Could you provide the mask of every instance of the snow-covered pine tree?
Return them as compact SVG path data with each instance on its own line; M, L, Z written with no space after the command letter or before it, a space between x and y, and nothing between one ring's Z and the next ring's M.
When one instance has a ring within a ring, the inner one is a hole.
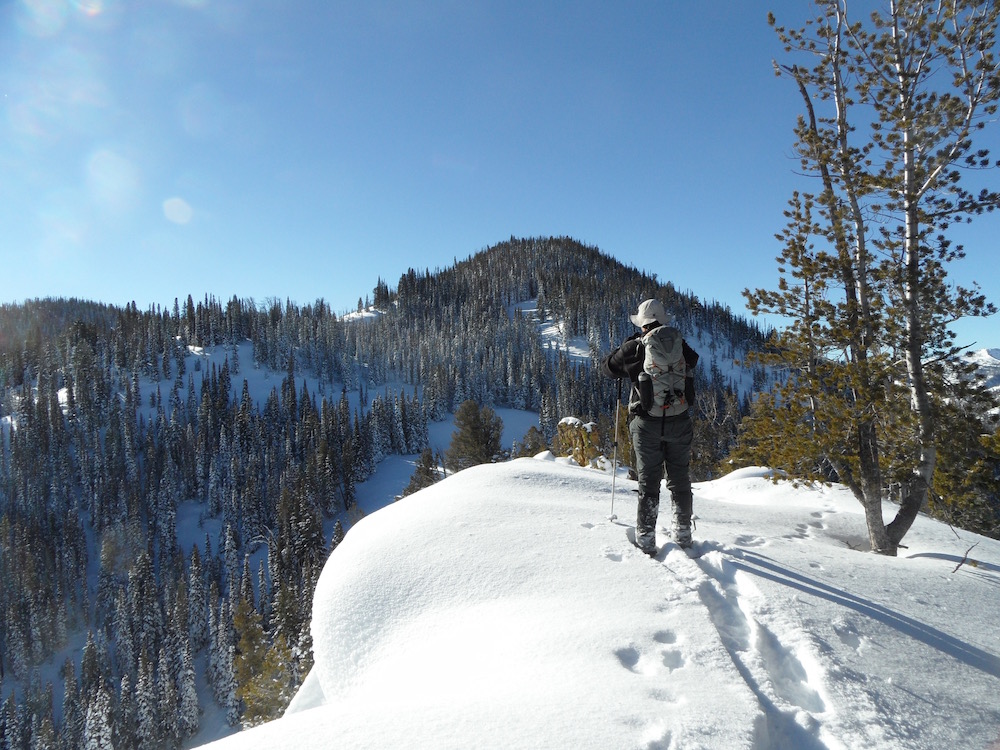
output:
M82 749L87 750L115 750L112 727L113 721L112 703L111 696L105 685L101 683L89 704L86 716Z
M64 688L62 710L62 724L61 737L64 747L78 747L82 741L86 717L85 709L81 704L75 666L73 659L67 659L62 668Z
M19 706L13 691L4 702L2 711L3 717L4 733L3 738L6 748L21 750L29 750L30 744L30 716L24 704Z
M164 746L168 748L175 748L179 747L181 736L179 724L179 699L177 685L171 664L172 659L165 649L160 649L156 674L156 695L157 705L156 712L158 724L158 734Z
M209 638L207 602L206 598L205 575L201 563L201 557L198 545L193 545L189 566L188 583L188 630L191 640L191 647L194 652L198 652L207 645Z
M401 494L405 497L433 484L440 480L442 477L435 458L430 448L424 448L417 463L415 470L408 484Z
M345 534L340 520L338 519L335 523L331 538L331 551L337 547L344 538Z
M196 734L199 728L201 711L197 691L197 677L190 648L186 644L181 659L181 667L178 682L178 726L181 739L186 739Z
M160 741L160 725L158 712L159 706L153 669L150 659L143 653L139 660L139 666L135 690L136 718L136 735L139 747L156 747Z
M114 725L114 745L117 750L132 750L137 747L137 702L130 673L126 672L121 678L119 694L118 708Z

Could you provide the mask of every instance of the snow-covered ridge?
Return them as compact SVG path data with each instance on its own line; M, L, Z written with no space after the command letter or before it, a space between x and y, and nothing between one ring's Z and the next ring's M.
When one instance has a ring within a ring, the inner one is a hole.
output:
M317 664L285 718L219 741L213 748L456 748L483 747L608 748L895 748L987 747L1000 739L1000 634L994 626L1000 614L1000 543L919 518L908 536L905 557L891 560L855 550L867 543L860 507L843 488L798 488L768 480L765 469L750 469L695 488L696 546L692 557L666 542L656 560L639 553L627 539L636 504L629 482L619 477L615 502L620 521L608 521L612 481L607 472L570 466L564 461L525 459L469 469L361 520L332 555L317 586L312 626Z
M984 380L987 387L991 389L1000 389L1000 349L982 349L974 352L969 355L970 361L974 363L977 367L978 372Z

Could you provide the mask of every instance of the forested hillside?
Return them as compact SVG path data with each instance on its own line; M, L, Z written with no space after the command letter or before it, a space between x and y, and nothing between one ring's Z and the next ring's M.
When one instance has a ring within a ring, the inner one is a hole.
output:
M540 412L540 429L550 440L562 415L605 420L613 414L614 386L595 372L594 358L633 331L627 316L644 296L658 296L704 351L699 376L702 425L698 467L706 475L732 445L743 402L764 372L741 372L732 362L763 343L755 325L570 239L511 239L443 270L409 270L393 289L380 278L369 303L381 314L361 320L338 315L325 303L180 298L169 308L122 308L75 300L41 300L0 307L0 617L0 746L10 748L78 747L97 738L112 738L115 748L179 746L196 733L207 702L216 702L232 724L252 724L278 714L310 667L309 612L316 575L353 516L356 484L370 476L385 454L417 454L427 445L427 426L467 400ZM538 316L561 322L564 338L589 341L592 358L573 357L540 336L538 319L516 311L516 302L537 299ZM179 543L178 510L190 516L192 506L209 532L195 544ZM270 389L253 394L247 375L271 377Z

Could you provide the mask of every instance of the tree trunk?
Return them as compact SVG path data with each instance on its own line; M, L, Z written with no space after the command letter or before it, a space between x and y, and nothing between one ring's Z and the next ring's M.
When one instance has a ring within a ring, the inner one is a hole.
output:
M842 483L846 485L864 509L871 551L881 555L896 556L897 543L893 542L884 522L882 511L881 485L874 486L874 492L869 484L859 480L853 473L848 465L837 461L831 461L830 464L837 473Z
M936 427L922 359L924 344L921 316L924 301L921 297L921 269L922 247L920 204L926 186L918 184L915 124L912 87L913 72L905 67L900 37L894 28L894 40L896 44L896 74L901 122L903 167L901 197L905 219L902 278L903 312L905 323L905 358L912 411L917 421L918 460L904 491L897 517L887 526L894 545L898 545L911 526L927 499L936 464Z
M817 151L813 156L819 169L827 201L833 238L839 260L840 281L845 295L849 337L847 344L851 363L856 372L856 381L853 391L854 405L860 415L857 427L858 476L851 476L849 483L853 492L864 508L872 551L882 554L895 555L896 545L887 533L882 512L882 482L878 433L872 413L872 385L868 349L875 344L868 285L869 262L866 246L866 222L860 205L859 192L848 156L850 150L847 137L850 130L847 120L847 96L840 72L840 30L844 22L838 7L837 32L834 36L834 53L831 57L831 73L834 83L834 102L836 107L837 151L827 157ZM797 81L807 114L808 127L817 143L821 140L811 97L798 69L785 67L785 71L791 74ZM854 227L855 245L852 253L830 169L831 160L844 192L850 219ZM837 473L845 476L843 467Z
M921 356L923 344L920 316L919 262L920 258L919 220L916 203L907 196L904 265L904 308L906 319L906 347L905 356L910 394L911 408L917 420L917 437L919 456L911 478L907 483L896 518L889 525L889 532L894 544L898 544L909 529L920 510L926 503L936 464L936 427Z
M897 553L898 541L894 541L892 535L883 520L881 490L874 497L866 495L863 504L869 536L871 551L875 553L894 557Z

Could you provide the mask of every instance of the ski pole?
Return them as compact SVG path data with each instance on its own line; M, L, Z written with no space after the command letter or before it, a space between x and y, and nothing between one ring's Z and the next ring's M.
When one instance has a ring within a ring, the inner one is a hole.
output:
M615 403L615 428L613 444L612 488L611 497L611 514L608 519L612 521L618 520L614 510L615 491L617 471L617 463L620 413L620 403L622 395L622 379L618 378L618 388L617 399Z

